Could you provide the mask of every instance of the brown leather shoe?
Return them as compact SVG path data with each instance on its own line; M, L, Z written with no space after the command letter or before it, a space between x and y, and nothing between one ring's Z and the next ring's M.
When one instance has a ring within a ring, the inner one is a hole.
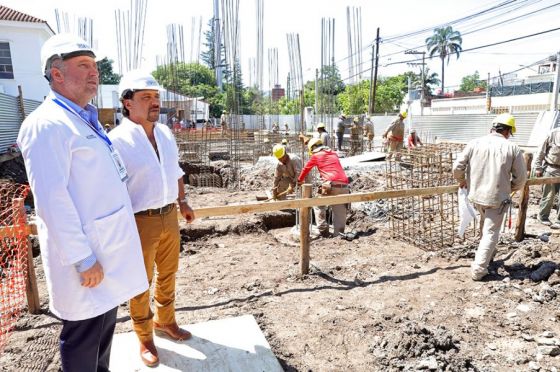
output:
M147 341L140 341L140 356L142 361L146 366L151 367L156 367L159 363L159 359L157 349L152 339Z
M153 326L156 333L163 334L176 341L181 341L189 339L192 337L191 333L188 331L180 328L177 323L173 323L168 325L161 325L153 321Z

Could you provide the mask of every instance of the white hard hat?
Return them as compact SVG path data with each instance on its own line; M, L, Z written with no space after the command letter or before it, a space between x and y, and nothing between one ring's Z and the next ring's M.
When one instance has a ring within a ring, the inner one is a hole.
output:
M121 79L119 86L119 96L122 97L123 93L128 90L153 90L162 91L164 90L150 73L143 70L131 70L124 75Z
M82 39L72 34L66 33L62 33L53 36L44 43L41 49L41 62L42 72L46 73L47 64L52 57L58 57L64 60L70 58L82 55L88 55L95 59L95 53L89 44Z

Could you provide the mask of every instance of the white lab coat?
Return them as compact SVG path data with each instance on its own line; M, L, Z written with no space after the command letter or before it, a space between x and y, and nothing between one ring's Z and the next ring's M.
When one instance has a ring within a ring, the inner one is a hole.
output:
M66 320L83 320L102 314L146 290L148 286L139 239L125 183L121 179L114 164L108 147L81 118L56 104L52 92L46 99L23 123L18 136L18 144L22 152L30 185L34 196L41 253L50 299L50 309L57 316ZM105 278L96 288L81 287L79 274L73 265L93 253L103 268Z

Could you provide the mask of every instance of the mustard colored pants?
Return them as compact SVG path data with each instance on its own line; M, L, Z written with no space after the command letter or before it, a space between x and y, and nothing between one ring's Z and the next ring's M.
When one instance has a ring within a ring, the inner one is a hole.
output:
M148 282L151 288L152 280L155 276L154 296L155 314L155 320L158 324L166 325L175 323L175 276L178 269L178 263L180 248L180 236L177 212L174 207L169 213L162 215L135 215L136 222L141 242ZM130 315L133 322L133 329L141 341L153 339L153 320L154 316L150 304L150 289L130 299Z

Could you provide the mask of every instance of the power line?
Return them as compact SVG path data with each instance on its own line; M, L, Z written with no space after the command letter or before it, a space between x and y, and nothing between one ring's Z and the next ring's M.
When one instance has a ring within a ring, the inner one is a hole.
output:
M551 29L535 33L514 38L506 40L488 44L466 49L462 50L462 54L463 53L489 47L503 44L524 39L544 34L560 30L560 27ZM385 67L388 66L406 63L418 62L422 59L409 59L411 60L393 62L384 65ZM360 72L363 73L368 72L372 68L368 68ZM349 77L342 80L345 81L353 77ZM431 59L436 57L429 56L430 57L425 57Z
M412 34L425 32L433 30L434 27L442 26L450 24L457 24L477 17L494 11L506 6L510 6L520 0L507 0L480 11L458 19L454 20L450 22L441 24L437 26L433 26L430 28L426 28L421 30L415 31L405 34L393 36L390 36L381 40L383 42L389 42L407 37ZM359 51L355 51L355 52L344 57L336 61L335 60L335 64L339 64L354 56ZM374 39L373 41L364 46L360 52L360 53L367 52L375 43ZM312 68L309 68L304 71L308 72L312 70ZM532 1L536 1L534 0L523 0L523 2ZM521 6L526 6L530 4L525 4ZM402 52L393 53L393 54L398 54ZM387 57L385 56L379 56L382 57ZM538 1L542 1L540 0L535 0Z
M462 33L461 32L461 36L472 34L487 29L494 27L501 26L505 24L509 24L527 17L532 16L538 13L560 5L560 2L557 3L523 14L504 20L473 30ZM401 45L395 41L387 41L387 39L381 40L386 43L394 44L403 49L395 52L380 56L382 58L386 58L390 56L395 55L401 54L404 50L415 49L420 48L425 46L425 44L420 45L412 47L408 47ZM511 9L493 17L495 19L504 15L512 12L517 11L523 7L530 5L533 5L543 0L534 0L530 3L521 4L514 9ZM367 61L363 62L356 67L360 68L366 64ZM487 23L487 20L482 21ZM348 71L343 69L341 71ZM483 13L483 11L478 13Z

